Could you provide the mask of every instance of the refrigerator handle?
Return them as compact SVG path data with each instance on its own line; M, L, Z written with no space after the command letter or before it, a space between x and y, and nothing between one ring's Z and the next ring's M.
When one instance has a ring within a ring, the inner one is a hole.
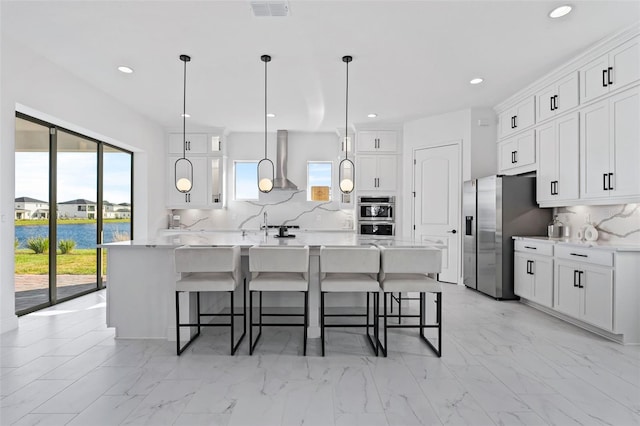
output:
M465 235L467 236L471 236L473 235L472 228L473 220L473 216L466 216L465 219Z

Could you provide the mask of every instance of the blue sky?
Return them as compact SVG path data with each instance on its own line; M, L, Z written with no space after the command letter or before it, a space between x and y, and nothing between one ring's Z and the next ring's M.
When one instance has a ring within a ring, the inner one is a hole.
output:
M96 153L59 152L57 157L58 167L58 202L81 198L96 201L97 195L97 157ZM14 155L16 159L15 184L15 197L29 197L41 200L48 201L49 167L49 152L18 152ZM126 153L104 152L104 200L114 203L131 202L130 195L130 162L132 157Z

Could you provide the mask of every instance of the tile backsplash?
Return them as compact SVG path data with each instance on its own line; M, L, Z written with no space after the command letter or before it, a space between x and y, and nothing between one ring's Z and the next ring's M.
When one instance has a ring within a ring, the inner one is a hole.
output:
M275 191L255 201L229 201L226 209L200 210L195 209L173 210L174 214L180 215L180 227L184 230L244 230L259 229L263 221L263 212L267 212L269 225L298 225L302 229L325 230L332 230L341 229L350 230L354 229L354 212L353 207L340 205L337 201L321 202L307 201L306 190L295 191Z
M598 234L598 240L623 243L640 243L640 204L626 204L624 205L588 206L558 207L554 209L554 214L558 215L559 220L565 224L570 226L571 238L577 238L577 231L588 222L596 227Z

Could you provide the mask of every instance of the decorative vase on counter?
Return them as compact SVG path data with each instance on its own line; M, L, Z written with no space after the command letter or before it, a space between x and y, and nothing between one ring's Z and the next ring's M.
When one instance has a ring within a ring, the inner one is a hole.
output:
M554 219L548 226L548 238L567 238L569 235L569 227L564 225L558 218L558 215L554 215Z

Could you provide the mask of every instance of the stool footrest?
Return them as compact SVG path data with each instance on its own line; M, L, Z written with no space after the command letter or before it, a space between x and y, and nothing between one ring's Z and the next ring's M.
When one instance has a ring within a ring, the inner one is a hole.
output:
M368 324L324 324L325 328L329 327L340 328L351 328L374 327L377 325L374 323L370 323Z
M260 326L264 327L265 326L284 326L299 327L303 327L306 325L303 323L298 324L296 323L280 323L270 322L266 323L262 322L264 323L253 323L250 325L259 327Z

